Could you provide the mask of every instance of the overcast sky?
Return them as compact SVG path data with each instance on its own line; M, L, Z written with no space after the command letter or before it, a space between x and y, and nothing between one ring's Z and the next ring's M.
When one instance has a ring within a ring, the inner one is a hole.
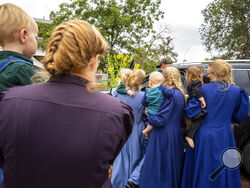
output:
M205 52L205 48L201 45L200 36L198 29L203 21L203 17L201 12L212 0L162 0L162 4L161 8L165 13L165 18L160 22L166 24L167 24L171 35L173 38L174 49L178 54L178 61L182 61L185 59L189 61L200 61L211 57L211 55ZM0 0L0 4L8 2L13 3L19 6L27 12L30 16L37 18L43 18L48 19L50 11L57 11L59 8L59 4L65 2L69 2L69 0L12 0Z

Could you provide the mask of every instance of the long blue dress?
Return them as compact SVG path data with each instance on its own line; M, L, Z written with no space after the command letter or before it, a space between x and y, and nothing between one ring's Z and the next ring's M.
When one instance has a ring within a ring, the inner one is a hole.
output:
M146 151L144 163L142 171L142 175L140 184L140 188L177 188L180 184L184 150L183 147L183 139L180 124L184 109L184 98L181 92L176 88L165 89L167 90L162 90L165 96L166 96L160 109L157 115L148 115L148 120L150 125L154 127L151 133L148 145Z
M240 169L231 170L229 169L225 169L212 181L209 177L216 169L222 165L221 158L222 153L228 148L235 147L235 142L231 126L231 122L235 123L239 123L247 117L249 106L249 99L248 95L244 90L232 85L225 87L222 83L217 81L202 86L201 90L206 102L206 108L208 112L201 126L194 137L195 148L193 149L187 145L181 188L186 188L241 188ZM191 117L193 112L193 114L197 113L193 105L192 107L187 106L186 110ZM197 109L200 108L200 103L197 101Z
M142 118L144 107L141 103L144 93L145 92L136 92L135 97L130 97L129 95L117 94L117 97L123 101L131 106L134 112L134 123L132 132L129 138L119 154L113 163L113 167L111 181L113 188L124 188L128 180L138 185L140 180L141 174L141 170L143 163L146 146L147 139L145 137L142 133L143 129L145 128L145 124Z
M0 167L0 184L3 180L3 171Z

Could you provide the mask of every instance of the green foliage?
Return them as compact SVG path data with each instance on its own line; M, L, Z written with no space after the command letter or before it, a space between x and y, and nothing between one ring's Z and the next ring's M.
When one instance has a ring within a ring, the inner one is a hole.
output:
M135 62L139 63L142 67L142 69L146 71L146 73L149 73L155 70L156 70L156 65L158 65L161 59L164 58L170 58L174 63L177 59L175 58L178 56L176 52L174 52L174 48L172 42L173 39L169 36L167 26L165 25L163 26L162 26L159 32L153 34L149 42L143 44L145 45L141 46L140 46L133 51L133 56L135 60Z
M42 49L43 51L46 47L46 45L51 34L54 27L53 24L50 24L41 22L37 22L39 33L38 31L38 36L42 38L42 39L38 41L38 48Z
M207 51L211 52L215 49L222 53L218 56L228 59L234 58L241 59L248 59L250 51L250 35L249 31L250 15L249 6L250 8L250 0L215 0L206 7L202 12L204 18L204 22L201 26L200 31L203 43L206 47Z
M118 55L114 54L107 54L106 59L105 57L105 62L106 68L105 66L104 73L106 73L108 76L108 80L106 81L100 81L101 84L103 88L108 88L117 86L120 80L119 76L118 75L121 69L124 68L129 68L130 64L133 59L133 58L123 54L124 53L122 53ZM135 69L138 69L140 65L139 64L135 64Z
M41 35L44 39L41 45L45 46L53 27L64 21L75 19L85 20L94 25L98 28L107 41L109 46L107 52L111 56L123 52L134 57L136 63L140 64L142 68L147 72L150 72L156 69L155 66L159 63L160 59L166 56L171 57L176 61L177 54L173 52L172 39L167 33L166 27L158 33L153 29L153 24L164 17L164 13L160 9L161 0L72 0L68 3L62 3L58 12L55 13L55 18L52 27L45 28L41 31ZM101 58L99 68L105 72L107 62L105 58Z
M56 13L56 17L55 22L57 24L63 21L71 19L78 19L85 20L99 28L104 37L106 38L109 43L109 47L110 53L118 52L125 49L129 51L133 50L136 45L141 44L148 35L153 32L153 23L163 17L163 12L159 8L161 0L118 0L120 1L112 0L73 0L69 3L64 3L60 5L60 11Z

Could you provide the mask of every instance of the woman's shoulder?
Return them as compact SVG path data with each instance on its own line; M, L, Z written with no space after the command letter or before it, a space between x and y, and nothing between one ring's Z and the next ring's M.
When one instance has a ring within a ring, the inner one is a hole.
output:
M209 90L207 91L215 90L218 88L214 86L216 86L213 82L209 82L211 83L202 84L202 86L200 87L202 91L204 91Z
M240 91L242 89L238 86L234 85L230 85L230 89L237 91Z
M111 112L115 112L113 111L119 112L119 110L123 110L123 108L128 108L126 107L130 105L128 105L121 100L119 96L122 94L118 94L118 97L116 97L96 91L96 92L93 93L94 97L98 102L97 108L98 107L103 107L107 110Z
M172 88L167 88L166 86L162 85L161 85L157 87L159 88L157 89L160 89L164 95L173 95L174 93L175 88L174 87Z

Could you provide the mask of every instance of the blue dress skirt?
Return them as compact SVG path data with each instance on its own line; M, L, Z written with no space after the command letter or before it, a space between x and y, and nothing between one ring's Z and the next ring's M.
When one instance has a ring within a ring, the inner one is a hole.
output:
M222 165L221 157L224 151L228 148L236 148L233 132L231 127L231 123L239 123L247 117L249 108L249 99L248 95L244 90L232 85L225 85L220 82L212 82L202 86L201 90L206 102L206 108L208 112L201 126L194 137L195 148L193 149L187 145L181 188L200 188L198 187L206 188L241 188L240 169L225 169L214 179L209 177ZM197 105L195 110L195 102L185 108L189 117L195 116L199 110L200 106L200 103L196 101Z
M0 167L0 184L3 180L3 171Z
M154 127L151 133L148 145L146 151L144 163L142 171L142 176L140 184L140 188L178 188L180 184L184 150L183 147L183 138L181 128L181 119L183 114L184 108L184 98L181 92L177 88L173 88L169 89L163 86L162 90L165 96L165 98L158 114L154 115L148 115L148 120L150 125Z
M113 188L124 188L126 183L129 181L131 181L136 184L139 185L141 174L141 170L143 163L144 159L144 155L146 148L147 139L142 133L145 127L145 124L142 117L144 107L141 102L145 92L136 92L136 94L133 98L128 95L117 94L117 97L123 101L131 106L134 112L134 123L132 132L129 138L119 154L115 160L113 166L111 181Z

